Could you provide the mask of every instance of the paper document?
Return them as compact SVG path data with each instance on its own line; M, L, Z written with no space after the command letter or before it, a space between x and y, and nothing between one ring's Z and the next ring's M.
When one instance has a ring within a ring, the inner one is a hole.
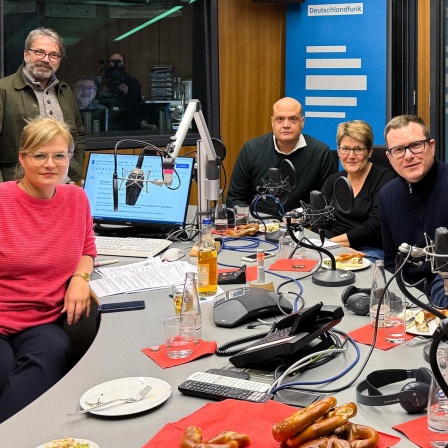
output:
M317 238L310 238L309 241L313 244L319 247L328 248L336 248L341 246L339 244L334 242L327 239L326 238L322 247L322 245L321 240Z
M197 272L197 267L187 262L183 261L169 262L171 263L162 262L160 257L154 257L141 262L117 267L102 268L97 271L103 278L90 281L90 288L97 297L103 297L111 295L134 292L143 290L160 289L168 287L176 283L182 283L185 279L186 272Z

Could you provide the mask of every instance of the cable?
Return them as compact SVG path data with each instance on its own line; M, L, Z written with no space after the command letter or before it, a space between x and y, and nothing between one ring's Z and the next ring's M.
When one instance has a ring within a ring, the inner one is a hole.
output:
M224 237L223 240L222 249L243 252L253 252L247 249L256 249L260 246L261 242L271 245L273 248L273 250L278 250L279 246L278 244L273 242L269 241L260 240L260 238L254 237ZM234 241L245 241L249 244L242 246L234 246L227 244Z

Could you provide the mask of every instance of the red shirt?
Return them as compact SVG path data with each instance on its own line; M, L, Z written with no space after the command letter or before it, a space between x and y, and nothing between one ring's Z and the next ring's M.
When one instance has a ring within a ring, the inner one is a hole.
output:
M0 333L7 335L16 333L30 327L56 321L60 316L68 283L78 264L82 255L97 256L93 233L93 224L87 197L82 189L74 185L58 185L54 197L50 199L39 199L32 197L18 187L17 181L0 183Z

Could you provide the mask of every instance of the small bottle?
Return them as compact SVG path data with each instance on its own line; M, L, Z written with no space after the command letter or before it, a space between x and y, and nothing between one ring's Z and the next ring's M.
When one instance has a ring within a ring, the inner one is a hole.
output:
M201 239L198 246L197 258L198 280L198 291L201 296L214 295L217 291L217 280L218 276L217 261L217 252L215 242L212 234L211 223L211 219L204 219L203 222Z
M195 321L194 342L197 343L201 338L202 323L201 320L201 311L198 292L196 281L196 274L193 272L186 273L184 288L182 296L182 303L181 307L180 316L194 315Z
M433 375L428 400L427 412L428 428L431 434L430 436L431 440L438 440L445 439L445 445L448 441L448 399ZM448 380L448 349L446 345L441 343L437 351L437 360L440 371L446 384ZM439 436L444 433L443 437Z
M289 259L292 254L294 250L294 243L290 235L288 234L286 226L282 225L280 227L279 250L279 258L282 259Z
M384 327L384 321L386 316L390 309L389 291L385 290L386 282L384 263L384 260L377 260L375 263L373 275L372 285L370 299L370 317L371 325L375 326L378 307L381 300L380 312L378 318L378 327Z
M220 232L224 232L227 230L228 224L228 216L226 204L224 203L218 202L215 208L214 224L215 230L216 230Z

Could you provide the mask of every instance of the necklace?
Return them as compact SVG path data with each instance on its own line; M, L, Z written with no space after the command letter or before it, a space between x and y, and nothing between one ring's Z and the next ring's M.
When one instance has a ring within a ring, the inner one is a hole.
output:
M46 195L42 192L40 195L35 193L28 185L24 179L20 179L18 183L19 188L20 188L29 195L35 198L42 199L48 199L52 198L55 194L56 193L56 189L55 188L53 192L50 197Z

